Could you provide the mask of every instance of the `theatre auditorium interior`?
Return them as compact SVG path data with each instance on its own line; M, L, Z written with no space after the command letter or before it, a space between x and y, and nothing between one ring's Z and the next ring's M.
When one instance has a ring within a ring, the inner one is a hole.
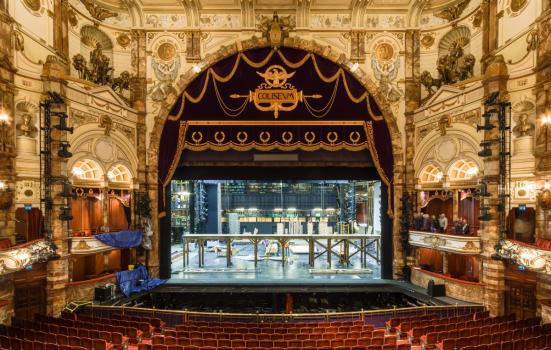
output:
M551 0L0 0L0 350L331 350L551 350Z

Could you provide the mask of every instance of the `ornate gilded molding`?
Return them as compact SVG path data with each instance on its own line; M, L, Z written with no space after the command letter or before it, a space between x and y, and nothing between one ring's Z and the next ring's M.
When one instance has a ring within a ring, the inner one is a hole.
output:
M39 240L22 246L16 246L7 250L0 251L0 275L6 274L18 271L23 269L27 266L40 262L44 262L56 257L55 245L52 242L43 240Z
M113 17L117 17L118 15L117 13L106 9L97 4L96 1L88 0L81 0L81 1L88 11L93 18L101 22L108 18Z
M502 240L498 245L497 252L503 259L508 260L515 263L515 264L524 266L530 270L551 275L551 251L541 249L536 246L511 240Z
M470 1L471 0L464 0L454 5L452 5L440 11L435 13L434 16L440 18L447 20L449 22L451 22L459 18L468 5Z
M469 236L453 235L409 230L409 244L413 246L435 249L442 251L452 252L457 254L476 255L481 253L481 241L479 236Z
M70 244L69 242L70 250L71 254L76 255L87 255L96 253L101 252L109 251L113 249L113 247L106 245L98 240L93 236L89 236L87 237L74 237L70 238Z

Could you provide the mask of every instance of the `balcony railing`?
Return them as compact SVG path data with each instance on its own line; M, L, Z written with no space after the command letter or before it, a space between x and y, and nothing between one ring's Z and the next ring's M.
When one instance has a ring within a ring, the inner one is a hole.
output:
M499 246L498 253L504 259L514 262L515 264L523 266L530 270L551 275L551 249L533 244L507 239L501 241Z
M109 234L111 238L107 241L104 239L99 239L103 234L80 236L75 236L70 238L70 252L74 255L85 255L98 253L120 248L131 248L141 244L142 231L123 231L110 233ZM120 239L116 238L120 236Z
M43 239L39 239L22 244L13 246L0 250L0 275L15 272L23 269L35 263L48 261L56 256L55 247L52 243Z
M436 249L442 251L452 252L457 254L476 255L481 253L481 242L480 237L476 236L460 235L437 233L427 232L423 231L409 230L409 241L410 245L420 247Z

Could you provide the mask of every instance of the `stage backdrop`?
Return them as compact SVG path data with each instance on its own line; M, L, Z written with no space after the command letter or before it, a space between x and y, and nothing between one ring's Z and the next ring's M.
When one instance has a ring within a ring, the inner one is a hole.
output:
M165 190L178 166L181 154L184 149L195 151L209 150L222 151L228 150L289 151L300 149L305 151L328 150L369 151L381 179L388 188L388 212L392 212L393 153L389 130L380 110L373 98L353 76L333 62L309 52L290 48L264 48L246 51L227 58L206 69L190 84L174 105L164 126L160 143L158 169L159 173L159 214L163 218L165 210Z

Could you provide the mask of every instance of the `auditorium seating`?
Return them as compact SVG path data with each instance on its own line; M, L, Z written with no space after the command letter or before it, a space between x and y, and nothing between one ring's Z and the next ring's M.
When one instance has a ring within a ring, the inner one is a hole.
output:
M0 326L0 349L29 350L123 350L226 350L232 349L243 350L317 349L352 350L441 350L551 350L551 325L541 325L541 319L514 320L513 316L490 317L486 314L473 314L440 318L433 316L404 317L399 319L391 319L386 322L386 329L377 329L361 320L350 320L323 322L301 322L255 323L219 321L188 321L173 328L165 327L160 320L134 316L118 315L114 317L98 317L94 315L63 314L62 318L37 315L34 321L12 319L12 326ZM404 332L402 325L417 325ZM419 322L425 323L419 327Z

